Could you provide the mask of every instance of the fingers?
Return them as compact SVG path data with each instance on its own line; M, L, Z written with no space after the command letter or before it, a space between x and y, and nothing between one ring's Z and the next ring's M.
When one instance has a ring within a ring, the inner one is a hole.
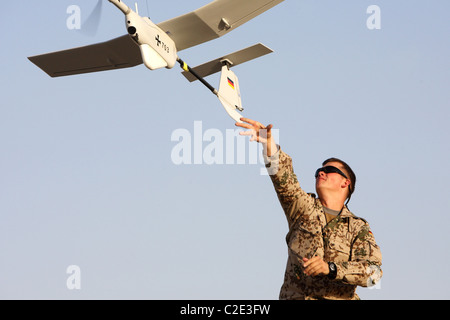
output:
M262 126L261 123L258 122L254 120L242 117L243 118L240 118L241 121L246 122L254 126Z
M266 130L267 134L269 134L273 126L272 124L269 124L267 127L260 123L261 122L256 121L246 118L243 117L239 119L244 122L241 123L237 122L236 121L235 125L243 128L253 130L257 132L261 130Z
M310 259L304 258L303 257L304 265L303 263L304 269L305 267L304 272L306 275L313 276L321 275L321 274L325 275L329 273L328 265L323 259L318 256L316 256Z
M256 141L265 144L269 143L268 142L271 137L271 130L274 125L270 124L266 127L259 122L254 120L243 117L239 119L244 122L240 123L238 121L235 125L249 130L247 131L239 132L240 135L245 136L250 136L250 141Z
M242 123L235 122L237 123L234 125L249 129L253 129L257 130L262 129L266 129L270 126L271 129L272 127L272 125L270 125L267 127L263 125L259 122L254 120L242 117L242 118L239 119L244 122Z
M240 127L248 129L252 129L254 127L251 125L246 123L242 123L236 122L235 125ZM242 117L241 120L243 119Z
M311 265L311 266L304 270L304 272L306 275L313 276L317 276L323 273L321 267L318 265Z
M245 136L249 136L254 134L254 130L249 130L251 131L243 131L239 132L239 134Z
M303 267L306 268L313 263L314 263L319 259L321 258L318 256L314 256L313 258L309 259L305 257L303 259L304 262Z

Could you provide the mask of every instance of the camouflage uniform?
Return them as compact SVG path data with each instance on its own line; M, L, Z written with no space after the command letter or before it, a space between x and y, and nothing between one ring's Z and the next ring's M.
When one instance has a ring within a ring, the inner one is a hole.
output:
M286 237L288 248L288 258L283 285L280 294L280 299L360 299L355 291L357 286L365 287L374 285L381 277L381 253L367 222L363 219L355 216L345 206L337 217L327 223L322 203L302 190L294 173L290 156L280 150L270 158L266 157L266 165L289 225L289 231ZM308 276L303 273L303 256L309 259L316 255L320 256L325 262L334 262L337 267L337 277L332 280L325 276Z

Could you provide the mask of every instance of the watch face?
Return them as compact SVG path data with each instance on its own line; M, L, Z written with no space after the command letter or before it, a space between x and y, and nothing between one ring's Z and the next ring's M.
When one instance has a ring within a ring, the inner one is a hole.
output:
M336 266L333 262L329 262L329 272L328 277L331 279L335 279L337 274L337 270Z

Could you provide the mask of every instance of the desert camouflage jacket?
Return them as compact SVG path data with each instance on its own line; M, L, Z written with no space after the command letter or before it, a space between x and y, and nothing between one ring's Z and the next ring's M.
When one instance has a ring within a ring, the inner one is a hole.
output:
M288 259L283 283L280 294L280 299L360 299L355 291L357 286L367 287L376 284L382 275L381 265L382 255L368 224L364 219L355 216L345 206L337 217L327 223L322 203L302 190L292 168L292 159L280 149L277 153L270 157L266 157L266 166L287 219L289 227L289 231L286 237L288 249ZM308 276L303 273L303 256L309 259L316 255L321 257L327 262L334 262L337 267L337 277L332 280L325 276Z

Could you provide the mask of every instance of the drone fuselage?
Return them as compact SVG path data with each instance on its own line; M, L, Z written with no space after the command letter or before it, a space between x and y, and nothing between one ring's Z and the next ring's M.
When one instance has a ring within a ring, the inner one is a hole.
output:
M147 17L142 17L127 6L120 0L109 0L125 14L125 20L127 31L131 38L139 45L144 65L151 70L162 68L173 68L177 60L177 51L175 43L167 34Z

